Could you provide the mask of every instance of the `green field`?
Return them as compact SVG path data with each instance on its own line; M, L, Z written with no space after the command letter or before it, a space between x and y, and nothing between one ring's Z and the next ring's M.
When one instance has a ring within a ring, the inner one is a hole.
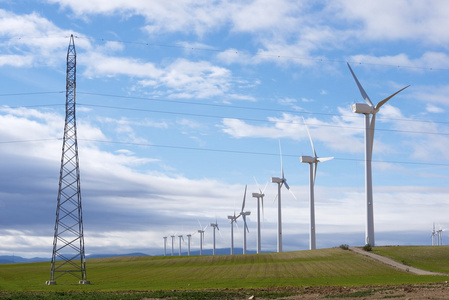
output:
M87 261L87 279L91 281L91 285L79 285L75 277L67 275L57 279L57 285L47 286L44 282L50 278L50 263L7 264L0 265L0 297L8 292L49 292L60 295L65 292L99 292L108 293L128 291L133 292L143 291L202 290L211 289L215 290L262 289L279 287L332 286L388 285L443 282L449 279L444 276L419 276L399 271L348 250L336 248L318 250L245 255L162 257L122 257L91 259ZM409 265L429 270L449 273L449 247L402 247L375 247L374 252L391 257Z

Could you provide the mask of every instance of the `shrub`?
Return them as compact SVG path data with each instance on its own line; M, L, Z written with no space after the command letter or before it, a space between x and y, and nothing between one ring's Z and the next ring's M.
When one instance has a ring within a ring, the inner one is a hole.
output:
M348 250L349 249L349 245L345 244L342 244L341 243L340 248L344 250Z
M372 248L370 244L366 244L363 248L363 250L368 251L372 251Z

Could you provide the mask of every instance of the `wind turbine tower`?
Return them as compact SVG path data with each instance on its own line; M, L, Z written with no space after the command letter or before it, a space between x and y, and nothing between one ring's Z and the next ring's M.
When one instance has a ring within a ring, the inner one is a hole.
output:
M79 284L91 284L87 279L86 270L82 210L77 136L76 119L76 53L73 34L71 35L67 53L66 88L66 111L63 140L61 162L59 184L54 232L50 279L46 284L51 285L56 284L56 279L66 274L70 274L79 279Z
M173 235L171 235L171 246L172 244L171 249L171 256L174 256L174 240L175 236Z
M316 239L315 216L314 191L315 180L318 162L322 162L333 159L333 157L321 158L317 157L311 136L304 118L303 119L304 123L306 127L309 138L314 156L301 156L299 160L303 163L308 163L310 167L309 182L309 197L310 219L309 242L309 249L312 250L316 249Z
M257 225L258 223L257 232L257 252L258 254L261 253L261 236L260 221L261 223L260 216L260 207L262 204L262 211L263 209L263 197L265 196L263 191L260 190L260 186L259 188L259 193L252 193L252 197L257 198Z
M181 256L181 246L182 242L184 239L183 240L183 235L178 235L179 241L179 256Z
M277 252L282 252L282 224L281 203L281 189L283 185L291 192L290 189L289 185L287 184L287 180L284 176L283 166L282 159L282 155L280 141L279 142L280 153L281 165L281 173L282 177L281 178L277 177L271 177L271 182L273 183L277 183L278 187L278 192L277 196L278 200L278 224L277 229L278 227L277 242ZM291 194L296 198L293 193Z
M243 228L244 233L243 246L243 254L246 254L247 251L246 246L246 236L247 230L249 233L249 231L246 220L246 216L250 215L252 213L249 211L244 211L245 206L247 189L247 185L245 185L245 190L242 204L242 208L240 214L240 216L242 216L244 224L244 230Z
M188 242L188 256L190 256L190 247L191 237L192 235L191 234L187 234Z
M163 237L164 241L164 256L166 256L166 248L167 240L167 236L165 236Z
M230 219L231 231L231 255L235 254L234 253L234 245L233 234L233 230L234 222L236 223L237 218L241 215L236 216L234 212L234 215L232 216L228 216L229 221Z
M381 106L382 106L389 100L397 94L409 86L403 88L393 94L382 100L375 106L373 104L358 80L348 62L349 68L362 96L366 103L356 103L352 105L352 111L355 113L365 114L365 182L366 204L366 215L365 238L365 244L370 244L371 246L375 246L374 231L373 202L372 177L372 172L371 165L375 124L375 118Z
M215 230L217 229L219 232L219 228L218 226L217 219L215 223L210 223L210 226L213 227L213 255L217 254L216 253L216 239Z

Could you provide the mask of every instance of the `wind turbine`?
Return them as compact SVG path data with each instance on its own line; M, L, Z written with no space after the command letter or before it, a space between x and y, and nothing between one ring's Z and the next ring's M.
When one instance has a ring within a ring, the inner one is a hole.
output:
M348 62L349 68L362 96L366 103L356 103L352 105L352 111L355 113L365 114L365 176L366 210L365 243L375 247L374 232L373 201L372 180L372 174L371 165L372 155L375 124L375 117L381 106L382 106L394 96L409 86L403 88L379 102L374 106L370 99L361 85Z
M281 178L277 177L271 177L271 182L273 183L277 183L278 185L278 192L277 196L278 200L278 225L277 246L277 252L282 252L282 226L281 205L281 189L284 184L288 191L290 191L295 199L297 198L294 195L290 190L290 188L285 177L284 178L284 173L282 160L281 145L279 140L280 157L281 163L281 173L282 177Z
M257 185L258 185L259 191L259 193L252 193L252 197L257 198L257 221L258 225L257 234L257 253L261 253L261 238L260 219L260 204L262 204L262 211L263 209L263 199L265 195L263 191L260 188L257 182L257 180L255 180ZM266 186L265 186L264 190L265 190Z
M432 241L432 246L435 246L435 237L436 233L435 228L435 223L433 223L433 228L431 233Z
M442 229L441 224L440 227L439 225L440 229L436 231L437 235L438 243L438 245L442 246L443 244L443 231L447 230L446 229Z
M249 233L249 230L246 221L246 216L250 215L252 213L249 211L244 211L246 199L247 185L245 185L245 190L242 204L242 208L241 211L239 215L242 216L244 224L244 230L243 228L244 233L243 246L243 254L246 254L246 236L247 230Z
M174 240L175 236L173 235L171 235L171 241L172 239L171 245L172 243L171 252L171 256L175 255L174 254Z
M217 254L216 253L216 245L215 232L216 228L219 232L219 229L218 224L216 219L215 222L216 223L210 223L210 226L213 227L213 255Z
M191 238L192 234L188 234L186 235L188 239L188 256L190 256L190 243L191 245L190 241L191 243Z
M167 236L165 236L163 237L164 241L164 256L166 256L166 248L167 240Z
M201 229L202 227L198 219L199 226L200 224L200 230L199 228L198 233L200 233L200 255L202 255L202 251L204 239L204 234L205 230L207 227L207 226L202 229Z
M234 253L234 248L233 231L233 226L235 221L235 224L237 219L240 215L235 216L235 211L233 216L228 216L229 221L230 219L231 231L231 255L235 254Z
M183 240L183 235L178 235L179 241L179 256L181 256L181 239L183 242L184 238Z
M315 221L314 188L317 168L318 162L322 162L327 161L333 159L333 157L319 158L316 153L310 133L304 118L303 119L304 123L306 127L309 138L314 156L301 156L299 160L303 163L309 163L310 168L309 185L309 196L310 218L309 245L309 249L312 250L316 249L316 234Z

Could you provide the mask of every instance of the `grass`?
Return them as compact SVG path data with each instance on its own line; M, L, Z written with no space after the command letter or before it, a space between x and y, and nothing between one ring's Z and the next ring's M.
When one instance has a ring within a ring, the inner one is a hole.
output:
M178 299L231 299L252 293L259 297L270 298L287 297L288 293L282 296L278 293L286 293L285 289L274 289L286 287L384 285L444 282L448 278L444 276L419 276L399 271L360 255L337 248L319 250L247 255L237 255L177 257L118 257L87 260L87 278L91 281L92 285L79 285L75 277L67 275L57 279L57 285L47 286L44 282L49 279L50 263L8 264L0 265L0 298L15 299L34 299L55 297L54 299L66 298L75 299L140 299L145 297ZM390 256L399 261L406 261L413 266L424 266L429 270L449 272L449 255L444 253L444 247L375 247L373 252ZM433 255L440 259L438 266L434 262Z
M430 271L446 273L449 273L449 246L392 246L388 247L374 247L372 252L389 257L406 265Z

